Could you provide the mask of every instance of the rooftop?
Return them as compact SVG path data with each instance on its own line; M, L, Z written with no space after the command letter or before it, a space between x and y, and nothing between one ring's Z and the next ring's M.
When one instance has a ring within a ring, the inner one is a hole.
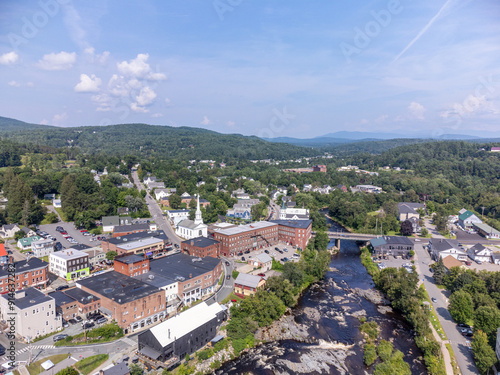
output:
M474 226L484 232L491 235L499 236L500 234L500 232L494 228L484 223L475 223Z
M182 244L192 245L201 248L209 247L220 242L216 240L211 238L201 236L199 237L188 240L182 242Z
M57 257L66 260L71 260L83 257L88 257L88 254L82 251L70 249L64 249L66 250L61 250L50 254L50 258L49 259L53 257Z
M256 222L249 224L232 227L226 229L222 229L214 228L214 232L220 233L224 235L232 235L244 233L250 231L273 227L277 225L277 223L273 222L263 221L259 221L261 222Z
M82 286L91 290L96 294L114 301L120 304L125 304L148 296L159 292L158 288L152 286L141 281L119 273L115 271L105 273L91 277L77 282L77 286Z
M20 238L18 242L24 247L25 246L29 246L34 242L38 241L42 238L38 236L34 236L30 237Z
M51 297L55 299L56 306L61 306L69 303L73 303L76 302L75 299L67 295L61 291L57 291L47 294Z
M237 284L254 288L256 288L260 282L263 278L260 276L250 275L252 274L239 273L237 277L234 282L236 286L236 284Z
M110 238L105 241L117 245L124 242L130 242L135 241L146 238L153 237L162 239L166 241L169 239L165 234L163 230L156 231L149 231L139 232L121 236L115 237Z
M126 264L131 264L144 261L145 258L142 256L134 254L132 254L128 255L115 257L115 259L113 260Z
M102 217L102 225L105 226L115 226L119 225L119 216L104 216L106 217Z
M162 239L151 237L147 238L144 238L136 241L130 242L122 242L121 244L117 245L117 248L122 249L126 251L131 250L138 248L144 247L145 246L149 246L157 244L163 244L164 241Z
M312 220L272 220L269 222L278 224L284 226L296 228L301 229L306 229L312 224Z
M463 251L461 250L457 240L443 239L431 239L430 242L433 250L435 250L439 252L448 250L453 249Z
M69 250L71 249L80 251L90 249L91 247L91 246L84 244L76 244L67 249Z
M127 225L115 226L113 230L113 233L127 232L136 231L148 231L150 228L150 224L145 223L147 224L135 224Z
M18 291L16 291L15 296L15 306L22 310L23 309L53 300L51 297L47 296L35 288L32 287ZM8 294L3 294L2 297L6 299L10 298Z
M453 267L461 267L463 266L462 262L461 262L451 255L447 255L443 260L443 262L444 266L448 269L450 269Z
M40 259L35 257L30 258L22 261L14 262L15 270L15 274L21 274L25 272L31 272L31 271L43 268L48 267L48 263ZM5 277L9 275L8 266L4 266L0 268L0 277Z
M86 304L94 302L98 300L100 300L101 299L79 288L70 288L72 289L67 289L63 291L64 294L83 304Z

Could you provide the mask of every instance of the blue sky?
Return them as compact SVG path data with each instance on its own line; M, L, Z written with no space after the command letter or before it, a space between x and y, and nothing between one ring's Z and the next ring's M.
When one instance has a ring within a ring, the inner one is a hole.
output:
M336 131L375 131L437 137L443 134L500 135L500 2L492 0L471 0L299 1L199 0L181 1L51 0L29 1L3 0L0 5L0 115L28 122L65 126L100 125L138 122L163 125L201 127L221 132L268 137L313 137Z

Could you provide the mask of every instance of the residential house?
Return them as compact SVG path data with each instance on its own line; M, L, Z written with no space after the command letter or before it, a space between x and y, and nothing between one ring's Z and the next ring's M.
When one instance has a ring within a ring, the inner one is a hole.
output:
M38 241L42 238L38 236L33 236L31 237L26 237L19 239L16 246L22 250L27 250L31 249L33 243Z
M42 199L46 200L50 200L51 201L56 198L56 194L54 193L50 193L48 194L44 194L44 198Z
M311 191L313 186L311 185L313 184L304 184L303 189L304 192L308 192Z
M414 244L411 240L406 237L398 236L382 236L370 240L370 244L372 248L374 255L381 256L409 256L410 251L414 251Z
M124 361L123 361L116 364L112 364L100 370L99 371L99 375L130 375L130 370L126 362Z
M61 199L54 199L52 202L53 207L56 208L61 208L62 206Z
M264 277L247 274L240 272L234 282L235 288L235 294L238 296L243 298L248 296L252 296L256 293L258 289L264 288L266 281Z
M167 198L171 195L176 193L176 188L159 188L155 190L155 196L156 200L160 200L163 198Z
M35 231L27 227L22 227L21 231L22 230L25 234L25 237L32 237L37 235Z
M213 303L201 302L201 303L185 311L138 335L138 348L139 354L153 360L157 360L171 364L183 359L186 355L190 355L210 342L217 334L218 329L225 319L225 309L217 303Z
M309 218L309 209L303 208L287 207L286 208L284 204L280 210L279 219L282 220L308 220Z
M473 223L473 229L475 230L481 235L489 239L496 239L500 238L500 232L494 228L484 223Z
M454 267L464 268L465 267L463 263L451 255L447 255L443 260L443 264L447 271L449 271Z
M167 210L166 213L168 217L174 225L175 227L180 221L184 220L189 219L189 214L190 210L188 209L183 209L179 210Z
M327 169L326 165L314 165L312 168L313 172L316 172L327 173Z
M459 215L458 224L464 229L468 230L472 230L473 223L474 224L481 224L482 220L476 216L473 212L472 212L468 210L465 211Z
M451 255L460 261L466 261L467 257L466 251L460 246L456 240L444 239L429 239L429 249L432 257L436 262L440 257L444 259L446 256Z
M404 221L413 218L417 219L417 222L420 218L420 215L418 211L416 211L420 209L425 211L425 204L420 203L406 202L402 202L398 203L398 215L399 221Z
M252 216L251 211L252 206L260 203L260 199L238 199L237 203L233 205L233 209L228 211L226 216L248 220L251 220Z
M40 239L40 240L33 242L31 248L34 256L40 258L46 256L47 256L54 251L54 241L50 239Z
M470 258L475 261L486 262L490 262L493 251L479 243L475 244L475 245L468 249L467 253Z
M351 187L351 191L354 193L356 192L373 193L377 194L383 192L382 188L377 186L369 185L356 185L355 187Z
M21 228L18 224L6 224L4 225L3 225L0 232L0 236L3 238L12 238L16 235L14 234L22 229Z
M256 255L252 258L248 260L248 264L250 264L257 268L260 268L261 272L265 272L271 269L272 267L272 259L268 254L264 253L261 253Z
M147 185L149 191L150 191L154 189L165 189L165 183L163 182L152 182Z
M124 217L116 216L108 216L106 217L102 217L102 220L103 232L111 232L113 231L115 227L119 226L132 225L132 218L129 216Z
M3 294L0 298L0 319L11 322L14 318L15 335L25 340L34 338L55 332L62 328L62 318L56 314L55 300L51 297L44 294L35 288L31 287L23 290L16 291L13 297L14 301L11 301L11 294Z
M100 264L103 264L106 260L106 253L102 250L101 246L97 246L92 248L81 250L87 254L88 254L89 264L90 266L94 267Z
M500 253L492 253L491 258L491 262L497 265L500 265Z

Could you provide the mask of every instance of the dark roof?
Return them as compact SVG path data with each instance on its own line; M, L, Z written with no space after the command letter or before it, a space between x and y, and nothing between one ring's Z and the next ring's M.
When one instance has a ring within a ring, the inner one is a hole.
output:
M486 247L479 243L476 244L469 249L472 250L474 254L477 254L483 250L487 248Z
M32 256L29 260L25 260L14 263L15 269L15 274L19 274L46 267L48 267L48 263L40 259ZM0 277L8 276L9 272L6 266L0 268Z
M401 236L383 236L387 244L396 244L409 245L413 246L414 245L412 241L409 238Z
M211 238L201 236L199 237L184 241L181 243L184 244L191 245L192 242L194 242L193 246L200 247L198 248L203 248L211 246L220 242L216 240Z
M271 220L268 222L274 223L285 226L290 227L302 229L307 229L312 222L312 220Z
M115 257L115 259L113 260L126 264L132 264L134 263L143 261L145 258L142 256L134 254L132 254L128 255Z
M85 244L75 244L68 248L69 249L80 250L78 251L89 249L92 247Z
M70 303L76 303L75 299L67 295L61 291L56 291L51 293L47 294L54 299L57 307Z
M125 375L130 373L130 371L128 367L126 362L121 362L108 369L104 370L103 371L103 375Z
M159 292L159 289L134 278L129 277L115 271L105 273L82 280L81 280L76 283L87 288L97 295L113 300L119 304L123 304L137 300Z
M150 231L134 233L127 235L111 238L108 239L107 242L117 245L121 244L124 242L130 242L135 241L146 238L153 237L162 239L166 241L169 239L165 234L163 230L159 230L157 231ZM126 226L129 227L131 226Z
M461 247L458 245L458 241L454 240L444 239L433 239L429 242L431 242L431 246L433 250L435 250L439 252L448 250L454 248L458 250Z
M47 296L35 288L32 287L25 289L16 292L15 297L15 305L20 309L24 309L45 302L53 300L51 297ZM6 294L3 294L2 297L8 299L10 295ZM24 298L19 296L24 293L25 294Z
M100 298L95 296L79 288L70 288L72 289L67 289L63 291L63 293L81 303L81 304L85 304L92 303L100 299Z
M160 287L162 285L167 285L177 281L184 281L202 275L215 269L220 264L221 260L216 258L211 257L199 258L180 253L150 261L150 269L148 273L135 276L134 279L141 280L146 283Z
M150 226L149 224L133 224L131 225L127 225L115 226L113 230L114 233L125 232L135 231L137 230L141 231L145 231L149 230Z

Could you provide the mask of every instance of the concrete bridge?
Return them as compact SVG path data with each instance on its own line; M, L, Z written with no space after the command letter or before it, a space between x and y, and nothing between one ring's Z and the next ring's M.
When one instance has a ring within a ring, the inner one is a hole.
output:
M340 248L340 240L352 240L357 242L361 242L366 244L368 242L372 239L377 237L377 235L371 234L356 233L344 232L338 232L328 231L326 233L330 239L335 239L335 247ZM316 232L314 230L311 235L315 236Z

